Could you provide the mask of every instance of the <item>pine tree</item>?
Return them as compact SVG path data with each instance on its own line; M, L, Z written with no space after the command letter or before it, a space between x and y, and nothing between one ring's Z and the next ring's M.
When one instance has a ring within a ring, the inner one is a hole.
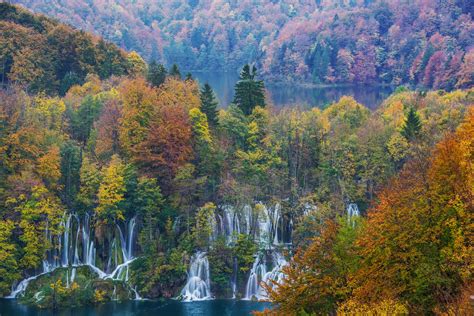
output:
M243 68L241 72L239 80L235 87L235 94L234 103L247 115L251 114L253 109L257 106L265 107L264 85L263 81L259 80L255 80L257 70L254 65L251 70L250 65L246 64Z
M159 64L154 61L152 61L149 66L147 77L147 80L152 86L157 87L164 83L164 82L166 78L167 72L165 68L162 64Z
M218 109L217 111L218 102L215 96L214 92L211 87L207 82L203 87L200 92L201 107L201 111L206 114L208 123L212 127L216 127L218 124Z
M181 79L181 74L179 68L177 64L173 64L169 72L170 76L173 77L178 78L176 79Z
M418 135L421 129L421 122L418 114L413 107L411 107L407 115L405 123L402 129L401 134L409 141L415 139Z

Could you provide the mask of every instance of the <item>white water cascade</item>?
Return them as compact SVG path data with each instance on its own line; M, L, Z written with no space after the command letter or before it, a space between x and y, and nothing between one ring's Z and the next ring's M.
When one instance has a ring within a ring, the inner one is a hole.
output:
M355 224L354 219L360 216L360 212L357 204L355 203L349 203L347 207L347 212L348 222L352 224L354 226Z
M129 266L135 259L133 252L133 247L136 237L136 217L129 220L125 234L123 234L122 229L117 225L122 253L121 259L122 263L118 263L119 259L113 245L109 255L109 259L106 267L101 268L96 265L96 249L94 243L94 236L92 228L90 216L86 213L82 222L77 214L65 214L63 221L61 225L65 231L57 238L59 247L55 247L47 253L42 265L43 268L41 273L22 280L12 291L8 298L15 298L23 293L26 289L30 281L34 280L43 275L53 271L58 268L64 268L73 267L70 278L68 272L68 282L73 283L76 276L76 268L80 266L88 266L102 279L108 279L119 280L127 282L129 279ZM45 233L46 239L53 244L53 238L47 224ZM135 297L140 298L135 289ZM115 252L114 260L110 260ZM114 238L112 245L117 243ZM107 273L108 268L113 272Z
M209 262L207 256L205 252L197 252L191 259L190 267L188 273L188 277L187 282L185 286L181 291L181 295L184 301L206 300L212 298L210 288L210 277Z
M257 255L252 267L248 281L246 286L246 290L244 300L251 300L255 299L260 300L268 299L266 290L262 285L263 282L273 288L274 284L270 281L274 281L278 283L282 283L285 276L281 269L288 264L284 257L279 252L272 252L272 269L267 272L267 263L265 254L261 254Z

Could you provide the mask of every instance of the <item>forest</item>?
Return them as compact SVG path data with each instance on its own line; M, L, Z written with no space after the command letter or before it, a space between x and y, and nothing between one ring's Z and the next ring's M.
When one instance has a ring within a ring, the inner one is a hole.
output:
M226 298L274 303L258 315L472 315L474 239L474 98L472 54L460 43L473 35L460 26L459 19L472 23L463 11L471 4L456 2L460 9L447 19L461 30L449 53L459 58L451 88L426 91L401 85L373 112L348 95L322 108L295 107L276 108L266 100L266 65L242 63L233 102L221 109L211 86L199 82L175 64L166 68L159 60L147 63L138 53L126 51L98 37L14 5L0 3L0 57L3 67L0 95L0 297L16 298L24 304L53 309L145 298L154 300L174 298L185 301ZM367 1L367 9L354 0L354 10L371 10L378 2ZM436 47L444 47L443 34L431 35ZM329 14L341 6L318 10L316 14ZM431 74L430 57L420 74ZM340 23L359 15L339 16ZM196 2L197 9L208 2Z
M265 78L272 81L288 81L318 84L408 84L418 87L441 89L467 88L473 84L471 71L474 66L474 25L472 18L474 7L472 1L460 0L418 0L414 1L396 0L315 0L263 1L239 0L149 1L145 0L131 1L73 1L13 0L37 12L52 15L75 26L101 35L123 48L139 52L146 60L155 59L167 65L175 63L185 70L234 71L246 63L255 62Z

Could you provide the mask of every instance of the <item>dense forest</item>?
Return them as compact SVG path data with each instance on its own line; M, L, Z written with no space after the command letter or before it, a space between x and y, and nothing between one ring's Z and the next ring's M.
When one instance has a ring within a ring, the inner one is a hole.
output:
M104 37L129 50L136 50L147 59L156 59L165 64L177 63L181 68L191 70L225 70L234 71L246 63L256 61L266 79L277 80L286 80L319 84L346 83L409 84L421 87L451 89L468 87L473 84L472 69L474 65L474 25L472 19L474 8L472 1L454 0L413 1L351 0L231 1L227 0L163 1L69 1L15 0L19 3L35 11L55 16L61 20Z
M462 81L457 90L410 90L402 85L373 112L347 95L324 108L286 107L279 110L266 103L264 78L257 64L243 64L232 104L220 109L211 85L198 83L191 74L183 75L177 65L167 68L155 62L145 63L138 53L129 53L99 38L21 8L0 3L0 56L3 63L3 83L0 93L0 296L18 298L22 303L55 309L117 300L175 298L188 301L215 298L274 301L273 307L262 314L293 315L472 315L474 211L474 89L471 81ZM459 39L450 52L461 61L455 70L473 75L472 59ZM470 39L458 19L473 23L464 11L471 4L458 2L448 22L457 24L458 38ZM373 9L378 3L366 3L367 9L354 1L354 14L339 15L340 22ZM306 5L318 14L332 14L337 8L318 9L317 1ZM182 2L174 1L176 15ZM197 9L208 2L194 2Z

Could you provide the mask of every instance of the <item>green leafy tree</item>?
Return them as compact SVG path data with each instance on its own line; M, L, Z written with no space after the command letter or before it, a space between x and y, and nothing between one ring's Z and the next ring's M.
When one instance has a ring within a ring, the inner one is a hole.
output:
M251 69L249 64L246 64L243 68L240 74L239 80L236 84L235 89L235 94L234 103L242 110L245 115L250 115L253 109L257 106L264 107L265 105L264 84L262 80L256 80L257 70L254 65Z
M63 146L60 153L61 155L61 160L60 164L61 172L60 184L62 185L61 196L63 201L67 206L71 206L79 189L79 183L81 163L81 153L79 147L72 141L67 141Z
M136 197L136 202L135 206L138 213L143 218L144 228L142 229L140 238L145 254L152 250L153 241L156 240L156 236L155 231L156 231L159 218L159 214L164 202L160 188L157 183L156 179L141 177L138 182Z
M240 273L245 273L250 270L251 266L255 259L254 256L257 250L257 246L253 240L252 236L243 234L239 234L235 245L232 250L237 261L239 268Z
M149 66L148 69L147 76L147 80L152 86L157 87L164 83L166 78L167 72L166 68L161 64L159 64L155 61L152 61Z
M102 176L96 164L86 157L84 157L80 171L80 188L78 193L76 197L76 206L79 211L84 212L91 212L97 205L98 200L97 196Z
M201 106L201 110L207 117L208 124L212 127L216 127L218 124L218 109L217 111L218 102L214 93L210 85L207 82L200 91Z
M76 111L72 113L70 118L71 122L71 132L74 138L78 141L84 146L85 146L90 137L92 128L95 121L98 117L101 111L102 107L102 103L99 98L89 95L84 98L79 107Z
M216 207L214 203L209 202L199 209L196 215L196 221L195 226L193 230L193 235L196 245L200 248L204 249L209 247L215 221L215 213Z

